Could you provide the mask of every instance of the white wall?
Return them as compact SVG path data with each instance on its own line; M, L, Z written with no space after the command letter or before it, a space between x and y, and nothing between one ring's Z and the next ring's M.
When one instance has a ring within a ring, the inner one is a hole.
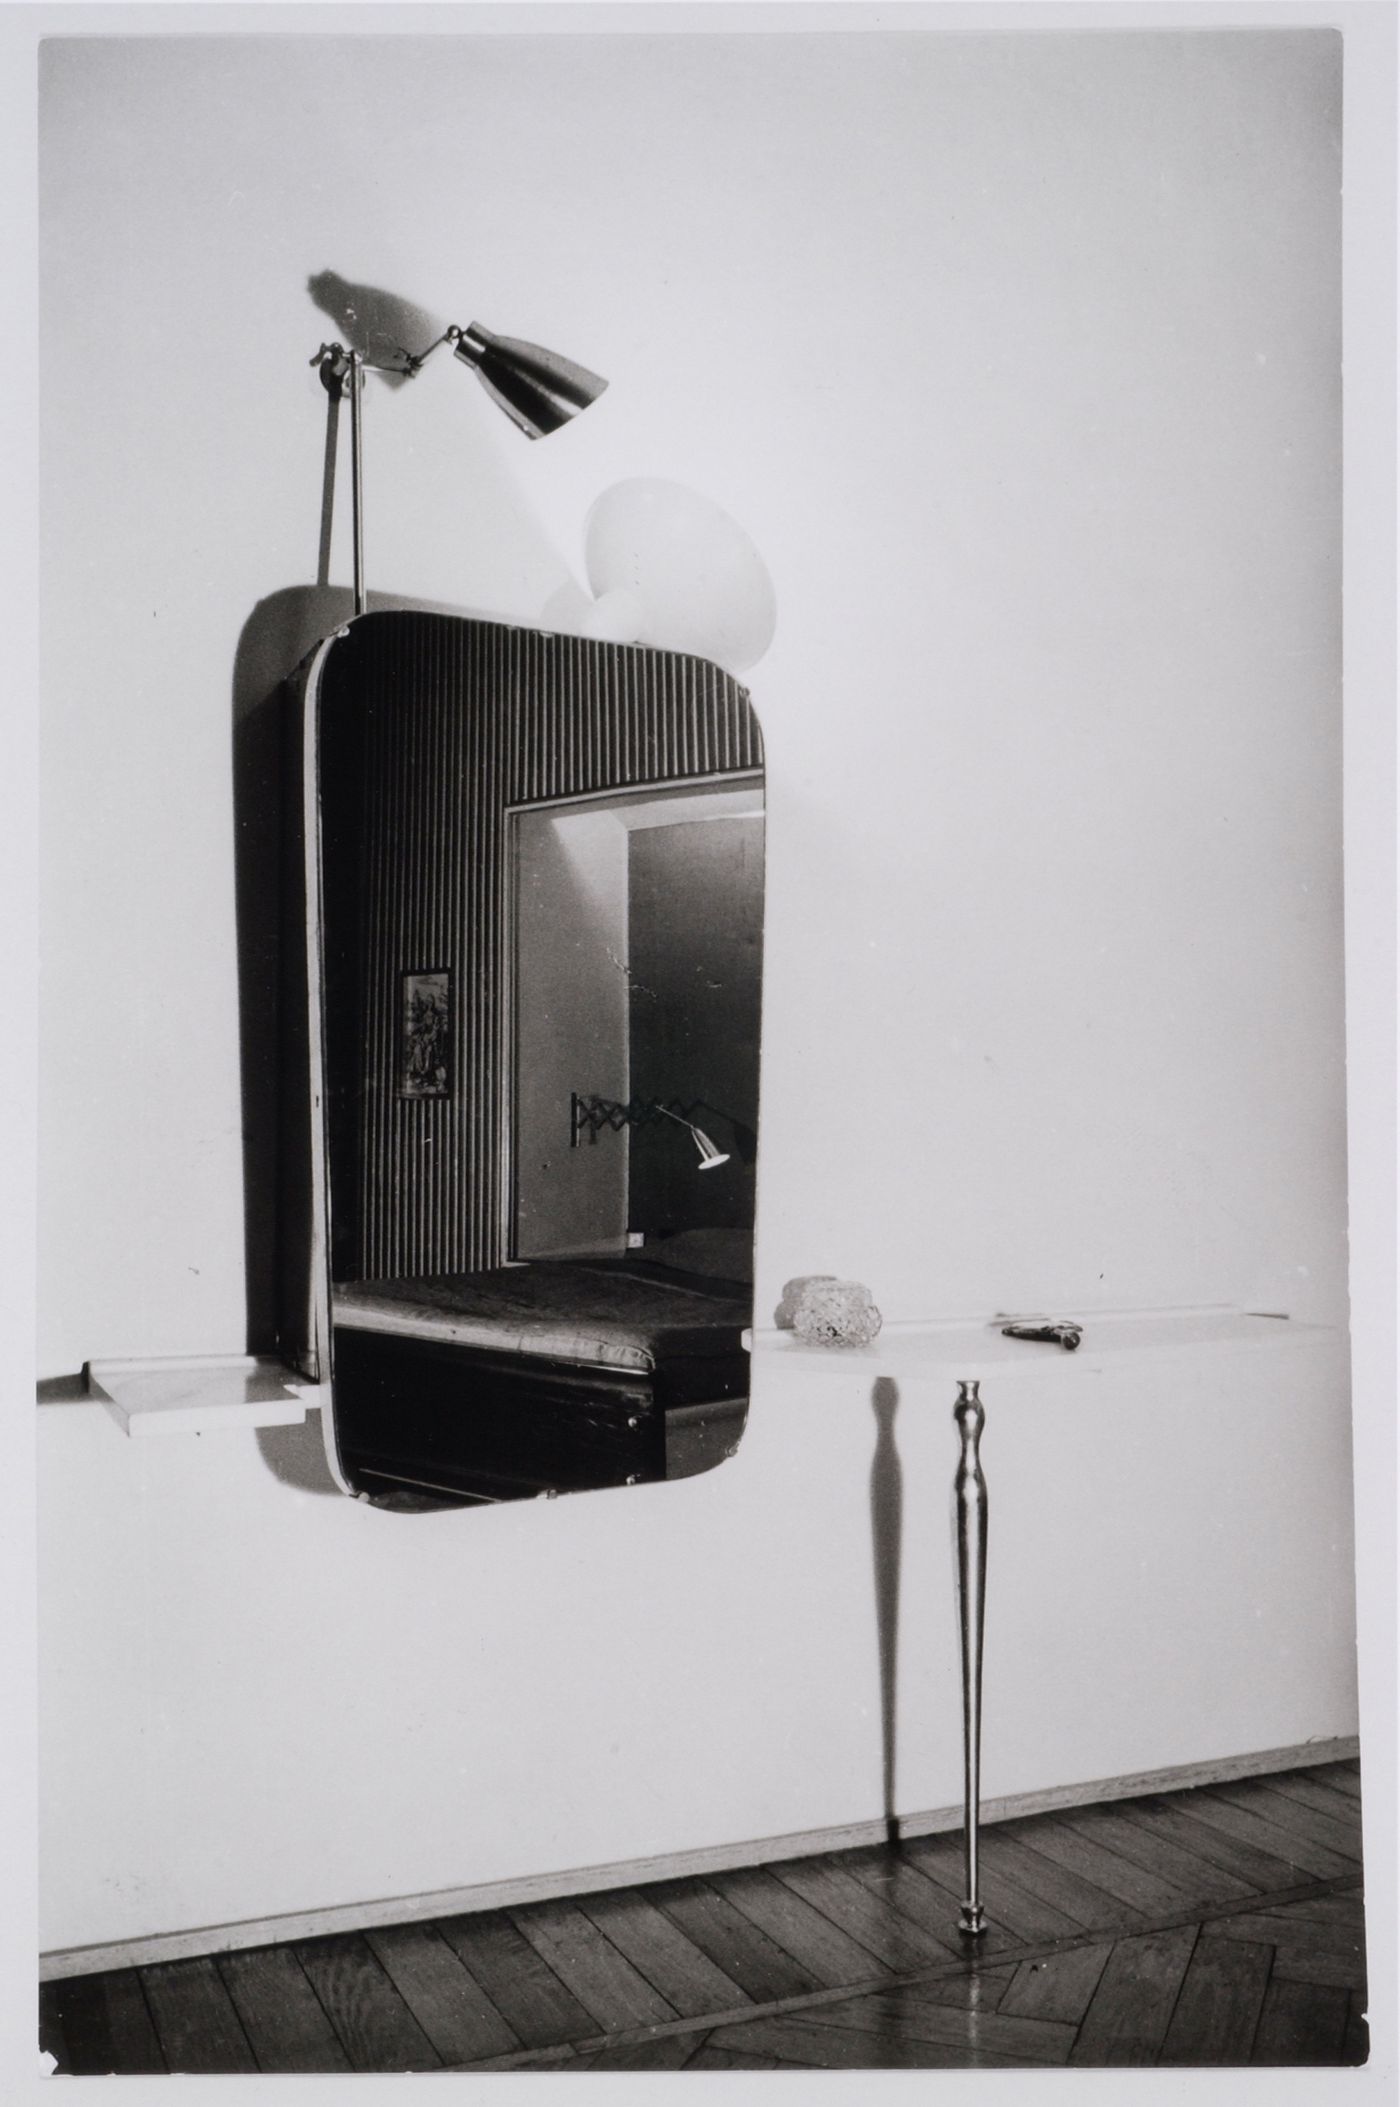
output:
M409 1899L492 1883L883 1820L882 1623L896 1678L893 1807L906 1817L962 1804L961 1702L946 1503L956 1454L950 1374L876 1388L868 1369L791 1370L774 1357L736 1459L693 1479L477 1512L403 1517L317 1491L303 1431L125 1439L99 1404L54 1405L41 1415L42 1949L53 1951L202 1928L205 1946L248 1919ZM983 1459L991 1491L983 1782L989 1800L1354 1734L1345 1355L1332 1333L1293 1343L1281 1325L1263 1347L1150 1349L1096 1367L1092 1347L987 1375ZM901 1484L872 1528L877 1421L889 1418ZM897 1516L903 1538L895 1633L891 1633L888 1530Z
M568 351L611 377L600 404L546 445L526 447L451 363L367 401L370 584L530 622L572 564L590 499L624 475L667 474L713 495L753 532L779 587L778 641L751 677L769 757L759 1310L799 1271L858 1274L890 1317L1232 1301L1345 1322L1338 517L1338 42L1328 34L870 35L55 40L44 53L43 518L46 813L41 1374L97 1357L237 1349L245 1331L229 714L238 637L258 601L315 575L323 428L307 275L328 268ZM553 1865L878 1811L874 1628L856 1593L869 1564L869 1400L853 1388L804 1417L759 1368L752 1426L737 1462L689 1484L400 1527L282 1485L249 1438L146 1455L83 1407L45 1414L51 1940L191 1921L189 1910L319 1905L388 1870L336 1852L390 1760L354 1761L364 1718L390 1716L352 1657L335 1580L363 1570L396 1619L473 1606L421 1659L423 1693L465 1643L476 1665L462 1709L403 1711L403 1823L376 1809L384 1847L415 1880L425 1810L451 1806L453 1733L469 1732L462 1803ZM1297 1658L1223 1612L1255 1680L1224 1690L1180 1651L1190 1588L1153 1639L1173 1664L1159 1704L1145 1675L1042 1755L1046 1771L1088 1776L1350 1728L1343 1369L1258 1394L1234 1460L1249 1473L1251 1547L1285 1616L1303 1615L1290 1574L1318 1589ZM1169 1511L1184 1544L1207 1492L1213 1547L1231 1515L1190 1469L1228 1394L1204 1375L1179 1429L1154 1390L1112 1451L1026 1447L1092 1514L1136 1457L1145 1518ZM926 1615L909 1642L942 1648L931 1694L911 1698L909 1799L955 1797L947 1562L938 1492ZM616 1706L575 1689L570 1617L530 1656L527 1620L588 1596L615 1640ZM1040 1719L1016 1685L990 1791L1028 1779ZM1047 1537L1004 1532L996 1585L1029 1601ZM711 1791L690 1753L743 1724L742 1780ZM901 1427L933 1444L918 1496L951 1468L943 1413ZM204 1863L232 1832L263 1840L231 1882ZM660 1635L607 1621L648 1597L677 1610ZM1093 1565L1120 1646L1137 1603ZM497 1865L471 1826L443 1880ZM281 1863L293 1789L309 1856ZM583 1737L587 1760L568 1777L542 1751ZM199 1775L213 1751L221 1835Z
M230 800L230 685L239 630L262 597L315 575L324 397L305 359L332 330L303 289L324 268L568 350L611 377L600 404L546 444L523 443L444 354L411 388L368 391L369 582L530 622L578 554L587 503L624 475L665 473L710 492L754 533L779 586L779 637L750 679L769 739L770 812L759 1304L802 1270L858 1274L892 1316L1065 1302L1083 1308L1230 1299L1336 1319L1344 1311L1338 652L1338 39L1311 34L53 39L43 53L45 975L41 1374L71 1371L87 1356L236 1347L244 1336Z

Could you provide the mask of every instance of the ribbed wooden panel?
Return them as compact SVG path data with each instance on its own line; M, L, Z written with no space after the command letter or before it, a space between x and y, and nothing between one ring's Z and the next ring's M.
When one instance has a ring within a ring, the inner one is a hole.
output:
M363 754L358 963L358 1050L341 1047L351 1007L329 1025L331 1068L355 1138L341 1157L334 1202L338 1275L368 1278L485 1268L503 1260L502 1142L507 920L504 813L513 806L761 768L762 738L745 691L719 669L692 658L448 617L393 612L362 617L331 656L322 688L322 749L362 731ZM409 1099L397 1094L401 975L440 968L452 973L455 1072L449 1099Z

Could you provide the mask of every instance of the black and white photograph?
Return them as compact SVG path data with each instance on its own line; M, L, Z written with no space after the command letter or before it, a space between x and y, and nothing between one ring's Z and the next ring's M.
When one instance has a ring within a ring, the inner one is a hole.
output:
M52 2079L114 2077L158 2104L166 2077L218 2076L280 2100L291 2077L449 2077L471 2100L578 2073L847 2100L1081 2093L1256 2102L1395 2098L1394 621L1396 11L1391 5L313 5L0 7L17 229L6 436L37 503L10 579L21 695L7 869L34 850L34 942L6 982L38 989L11 1096L16 1197L5 1218L18 1515L6 2008L17 2100Z

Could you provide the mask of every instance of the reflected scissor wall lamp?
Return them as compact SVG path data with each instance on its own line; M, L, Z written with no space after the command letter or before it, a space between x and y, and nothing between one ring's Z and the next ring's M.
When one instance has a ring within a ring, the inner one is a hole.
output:
M661 1118L669 1119L687 1128L696 1144L700 1159L698 1167L701 1171L717 1168L730 1160L729 1154L720 1151L707 1134L684 1115L656 1101L633 1100L627 1103L573 1093L571 1100L571 1147L577 1147L584 1132L594 1144L602 1127L620 1132L625 1127L648 1125Z
M498 336L475 322L464 329L454 324L421 354L404 353L388 370L412 378L440 345L451 342L457 358L476 371L488 393L527 437L535 439L552 433L596 399L608 385L605 379L554 352L525 341ZM365 361L363 354L337 343L323 345L308 363L317 368L330 399L327 445L327 489L334 455L334 418L340 399L348 390L351 408L354 610L357 616L365 611L363 548L362 396ZM323 571L328 556L330 509L328 500L323 521Z

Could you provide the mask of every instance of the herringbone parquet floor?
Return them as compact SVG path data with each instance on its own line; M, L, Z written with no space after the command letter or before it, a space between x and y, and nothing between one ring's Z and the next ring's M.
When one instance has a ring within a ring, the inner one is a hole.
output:
M983 1895L991 1926L975 1947L954 1929L962 1876L960 1838L947 1834L523 1907L54 1981L41 1991L41 2039L64 2072L301 2072L532 2068L549 2070L1357 2065L1367 2056L1358 1766L1334 1762L1274 1776L1004 1822L985 1831Z

